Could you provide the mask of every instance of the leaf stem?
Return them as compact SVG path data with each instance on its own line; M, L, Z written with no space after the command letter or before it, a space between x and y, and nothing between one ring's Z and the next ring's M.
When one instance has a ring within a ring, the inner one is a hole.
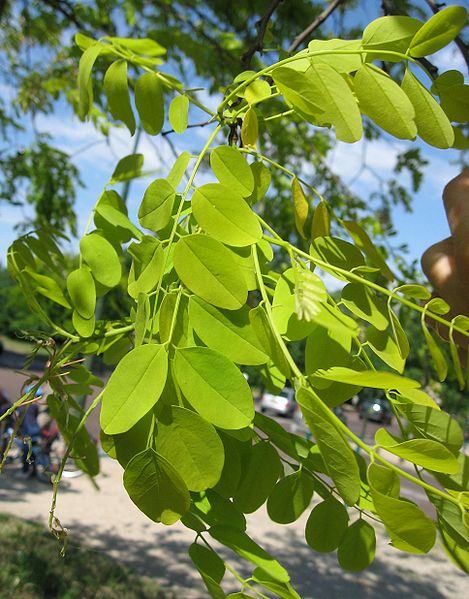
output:
M85 425L89 417L101 400L104 393L104 390L98 394L89 407L78 424L62 458L59 469L53 480L53 493L49 515L49 527L52 532L54 532L53 524L56 519L55 516L55 512L59 485L65 468L66 462L69 457L74 444L78 436L78 435Z

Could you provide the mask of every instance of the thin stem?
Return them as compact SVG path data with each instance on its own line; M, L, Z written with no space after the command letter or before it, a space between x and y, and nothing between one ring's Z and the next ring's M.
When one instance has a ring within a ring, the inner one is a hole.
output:
M122 334L133 331L135 328L135 324L129 324L129 325L114 329L112 329L103 334L105 338L106 338Z
M65 468L66 462L69 457L74 444L81 430L82 430L91 414L100 402L104 392L104 390L102 390L93 401L83 416L76 429L75 430L73 435L62 458L59 469L53 480L53 493L49 515L49 529L54 532L55 512L59 485Z
M317 266L329 270L333 270L349 279L367 286L389 297L394 298L402 304L410 308L419 312L446 327L450 327L451 323L440 316L413 302L412 302L401 296L396 295L394 291L381 286L352 272L331 264L312 256L290 244L288 241L281 240L278 236L269 240L270 243L286 248L290 247L295 253L312 262ZM455 331L469 338L469 331L459 327L453 326Z
M179 207L174 219L174 223L169 237L167 241L167 247L171 246L175 236L180 217L181 216L186 198L192 186L195 177L199 169L203 159L208 151L214 139L222 127L219 123L208 139L205 145L198 156L181 197ZM157 311L158 297L160 292L168 258L168 251L165 250L161 272L155 292L155 302L152 317L152 321L154 321ZM153 326L150 338L150 342L153 336Z
M304 180L297 176L294 172L265 156L257 151L244 148L237 148L242 152L252 155L273 166L277 169L283 172L288 175L292 178L297 178L299 182L311 190L320 200L325 202L325 200L318 190L312 186Z
M262 276L259 263L257 246L253 245L253 257L256 275L258 281L259 287L264 303L266 312L269 319L271 330L283 353L291 369L300 380L304 377L294 361L283 339L274 325L273 322L271 305L266 290Z
M328 50L322 50L302 52L294 56L284 59L257 72L242 82L234 89L226 97L216 109L220 119L223 119L223 110L233 99L237 98L240 92L258 78L269 74L276 68L305 58L324 55L365 55L369 53L369 50L343 50L339 49L334 51ZM419 64L415 59L402 53L393 51L380 51L381 54L391 57L397 57L403 60L410 60Z

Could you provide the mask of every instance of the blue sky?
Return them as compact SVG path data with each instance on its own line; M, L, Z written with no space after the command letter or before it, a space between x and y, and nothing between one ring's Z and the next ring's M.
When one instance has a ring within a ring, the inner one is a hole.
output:
M114 128L107 142L89 123L81 123L65 105L59 105L56 112L49 116L40 115L36 117L35 128L52 136L52 142L72 156L87 187L79 190L76 206L79 223L78 230L82 233L91 210L119 159L132 151L134 141L125 128ZM411 215L400 208L395 209L393 215L398 233L396 243L408 243L411 258L419 258L424 249L449 234L441 199L444 184L458 173L457 161L458 152L433 149L422 142L417 142L429 163L425 170L425 177L422 189L414 198L414 211ZM391 175L397 153L412 146L412 142L403 142L386 137L374 142L360 142L353 144L338 143L328 160L333 170L355 191L365 198L376 188L377 180L373 172L386 179ZM159 136L150 139L144 134L137 150L145 155L145 170L153 170L156 176L165 176L174 161L174 157L168 143ZM0 207L0 260L4 263L8 246L16 236L14 225L24 219L28 209L22 209L2 203ZM172 135L171 139L178 152L183 150L196 151L200 149L209 133L208 128L188 130L183 136ZM449 47L433 57L441 72L451 68L459 68L465 73L463 61L455 48ZM128 204L131 217L135 216L145 188L151 179L144 179L132 183ZM366 3L364 8L357 9L357 18L366 22L375 17L373 3ZM191 109L190 122L201 121L201 112ZM202 98L212 107L217 106L217 98ZM7 99L14 91L4 87L0 92ZM18 143L27 141L27 137L17 136ZM72 250L77 247L79 241L73 241ZM362 169L364 158L368 168Z

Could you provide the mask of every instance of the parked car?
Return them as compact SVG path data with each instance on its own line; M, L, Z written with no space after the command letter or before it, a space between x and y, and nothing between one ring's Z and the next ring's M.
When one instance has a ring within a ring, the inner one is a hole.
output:
M380 398L362 401L358 406L358 410L359 418L381 423L390 424L392 420L393 412L388 400Z
M295 398L295 392L293 388L286 387L278 394L264 393L261 398L260 407L261 412L269 411L270 412L287 417L292 417L297 405Z

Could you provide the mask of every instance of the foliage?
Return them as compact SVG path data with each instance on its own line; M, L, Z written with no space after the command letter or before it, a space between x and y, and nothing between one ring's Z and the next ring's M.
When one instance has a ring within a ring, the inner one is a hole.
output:
M54 597L58 599L109 599L126 596L130 599L163 599L173 597L157 587L151 582L137 576L118 563L107 557L83 548L70 547L64 557L60 555L56 543L40 525L10 516L0 514L0 557L3 565L0 576L3 599L11 599L18 597L25 599L40 599Z
M304 0L290 2L237 0L235 12L226 2L218 0L179 0L175 2L159 0L148 5L138 0L101 0L85 3L74 0L49 0L25 3L12 1L1 4L0 17L2 24L0 34L7 64L3 78L6 89L18 90L12 96L12 104L0 99L0 125L5 137L3 178L14 182L13 169L17 152L28 153L28 148L15 148L9 133L16 127L25 128L25 119L31 118L34 129L37 115L50 113L63 106L63 99L78 113L79 97L75 86L78 49L62 45L78 31L99 38L104 36L150 38L168 48L171 72L179 75L183 81L192 80L194 75L201 78L209 94L223 93L227 83L240 73L238 69L261 68L283 58L307 40L306 31L319 41L337 37L351 39L359 34L355 21L357 0L334 1L325 10L323 2ZM294 115L269 122L268 128L260 122L259 143L265 155L295 172L299 172L306 159L313 167L304 175L308 183L320 191L343 217L354 220L361 218L374 233L375 241L386 238L386 252L394 229L390 214L392 205L398 203L410 209L412 196L399 173L409 171L415 184L422 176L424 163L417 148L412 149L413 156L402 155L396 158L395 174L387 179L370 169L377 190L368 197L360 197L348 189L340 174L331 173L326 158L335 145L333 136L327 130L309 127ZM279 234L294 241L296 234L287 227L291 213L288 182L280 171L273 170L270 196L277 201L259 202L257 210L270 222L276 222ZM106 115L106 86L101 77L93 80L95 102L89 117L105 136L117 122ZM384 14L403 14L424 19L429 10L424 2L394 0L383 3ZM74 225L73 194L68 194L60 223ZM59 198L67 186L67 180L54 176L53 188ZM371 139L381 135L380 129L365 122L365 137ZM44 203L38 203L36 225L44 218ZM281 101L272 98L272 108L280 112ZM387 70L401 69L401 63L386 64ZM136 79L138 74L129 63L129 78ZM241 136L240 127L233 125L232 136ZM306 22L315 25L302 32ZM69 171L74 157L67 157ZM14 196L3 195L7 202ZM31 200L40 197L31 192ZM110 106L112 118L117 115ZM369 168L364 158L363 169ZM169 124L174 128L170 112ZM162 143L171 141L167 135Z
M75 38L82 52L79 68L79 109L83 119L94 111L94 69L105 70L104 89L110 113L133 133L137 123L154 136L162 130L169 101L171 122L182 134L190 102L208 113L212 127L198 155L180 154L166 177L154 180L145 192L138 213L139 227L129 220L125 204L112 186L139 175L143 158L137 153L121 159L96 205L81 244L79 265L69 272L54 230L42 230L15 240L8 253L8 267L27 296L30 307L66 342L58 349L51 345L49 406L63 411L59 423L72 451L76 443L82 469L94 475L94 453L87 454L85 420L101 400L102 448L124 468L123 484L134 504L153 521L169 525L179 520L196 534L189 553L212 597L225 597L221 582L227 570L238 579L241 592L263 597L263 589L284 597L298 597L284 568L249 536L245 516L265 504L271 521L284 524L297 520L316 495L328 520L318 526L318 510L307 520L306 539L313 549L336 551L339 564L346 570L358 571L372 563L375 551L374 523L381 520L395 549L415 553L429 553L439 532L444 547L460 568L469 572L469 489L461 429L414 380L403 374L411 343L399 319L399 305L420 314L420 325L438 378L446 379L448 361L429 322L448 329L450 356L461 388L466 384L458 356L457 337L469 338L469 317L447 318L450 307L419 284L392 286L396 280L384 256L356 219L331 207L327 199L295 172L257 150L256 132L279 117L332 129L337 138L350 143L360 139L369 120L398 139L413 140L417 135L438 148L452 148L459 138L452 123L467 120L467 109L448 100L468 91L457 75L442 75L433 82L420 58L449 44L466 23L466 10L449 6L425 23L410 17L385 17L369 24L360 40L313 40L305 50L263 68L238 74L215 112L205 107L173 76L161 70L165 49L152 38L129 39L107 36L99 40L80 34ZM250 389L242 373L243 366L257 366L269 386L280 389L290 381L315 442L290 434L262 414L255 414ZM402 428L400 437L378 429L373 447L363 442L331 411L365 387L384 391ZM288 184L291 208L284 227L304 239L297 245L256 210L260 202L269 203L267 192L272 172L279 170ZM78 422L74 397L97 382L75 358L94 353L117 365L107 385ZM101 318L96 302L125 278L131 311L118 322ZM434 519L400 493L401 476L424 489L437 514ZM251 577L244 579L216 553L220 543L251 564ZM42 308L42 295L59 304L73 324L57 325ZM319 268L344 284L339 300L327 292ZM66 534L55 515L59 473L54 490L49 524L59 539ZM305 339L303 372L289 350ZM213 182L195 183L204 161ZM393 76L375 62L403 63ZM410 466L398 467L388 454L404 459ZM352 451L350 441L362 448L367 460ZM228 135L230 144L217 144L222 130ZM12 409L30 399L40 381ZM132 261L128 275L122 269L123 260ZM241 141L233 134L241 119ZM37 274L39 264L48 274ZM130 68L139 74L129 79Z

